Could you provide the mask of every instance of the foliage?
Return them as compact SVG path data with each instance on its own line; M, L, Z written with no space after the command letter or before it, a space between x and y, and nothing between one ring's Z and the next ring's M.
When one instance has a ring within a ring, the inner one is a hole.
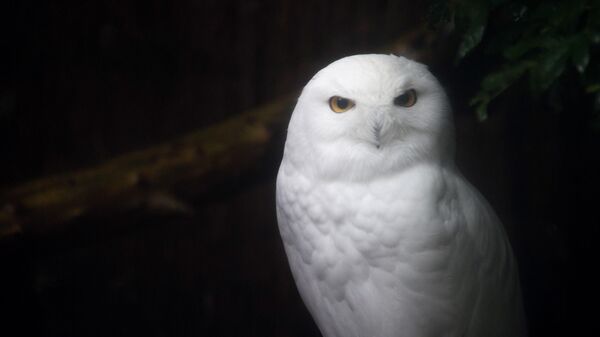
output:
M487 108L491 101L520 80L528 79L531 95L538 97L566 78L565 73L572 69L577 73L581 86L586 93L596 95L596 101L600 103L600 66L592 61L598 59L600 39L600 2L592 0L573 0L569 1L555 0L544 1L526 0L515 1L509 0L458 0L449 2L443 1L434 1L431 9L434 21L440 24L448 23L461 37L455 61L461 61L478 49L482 49L486 56L492 59L498 59L493 70L483 77L479 91L471 100L480 121L487 118Z

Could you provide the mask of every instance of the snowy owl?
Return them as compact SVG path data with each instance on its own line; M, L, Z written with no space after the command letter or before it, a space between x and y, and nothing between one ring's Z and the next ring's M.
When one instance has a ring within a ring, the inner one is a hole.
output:
M304 88L291 117L283 157L277 178L276 199L279 228L294 279L305 304L325 337L524 337L526 333L516 262L502 225L484 198L459 173L454 163L453 121L447 96L435 77L421 64L395 55L355 55L338 60L317 73Z

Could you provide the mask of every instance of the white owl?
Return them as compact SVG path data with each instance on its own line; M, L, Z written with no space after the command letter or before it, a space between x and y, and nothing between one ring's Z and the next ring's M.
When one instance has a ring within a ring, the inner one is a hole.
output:
M283 159L278 173L276 198L279 227L291 269L301 296L324 336L329 337L524 337L526 332L516 263L503 227L486 201L459 173L454 163L453 122L448 100L442 87L425 66L405 58L392 55L357 55L340 59L318 72L305 87L297 103L289 124Z

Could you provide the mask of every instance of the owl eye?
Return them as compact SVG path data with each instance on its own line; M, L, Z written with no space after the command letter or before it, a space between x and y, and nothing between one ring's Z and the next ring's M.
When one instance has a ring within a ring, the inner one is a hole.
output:
M394 105L404 107L410 107L414 105L417 101L417 94L415 90L414 89L410 89L401 94L394 98Z
M332 96L329 100L329 105L332 111L338 113L342 113L347 111L354 107L355 105L354 101L350 99L338 96Z

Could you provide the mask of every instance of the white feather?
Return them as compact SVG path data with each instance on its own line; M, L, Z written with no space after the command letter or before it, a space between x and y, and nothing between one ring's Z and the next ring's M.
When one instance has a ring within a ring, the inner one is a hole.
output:
M516 264L502 226L485 200L457 171L453 162L454 149L452 117L444 91L425 66L401 57L389 55L356 55L339 60L320 71L305 87L290 121L284 154L277 180L277 211L280 230L293 274L301 296L325 337L526 337ZM336 95L354 100L356 106L342 114L331 112L327 99ZM393 105L394 97L409 89L417 90L418 98L416 105L406 108ZM383 125L380 135L373 135L373 122Z

